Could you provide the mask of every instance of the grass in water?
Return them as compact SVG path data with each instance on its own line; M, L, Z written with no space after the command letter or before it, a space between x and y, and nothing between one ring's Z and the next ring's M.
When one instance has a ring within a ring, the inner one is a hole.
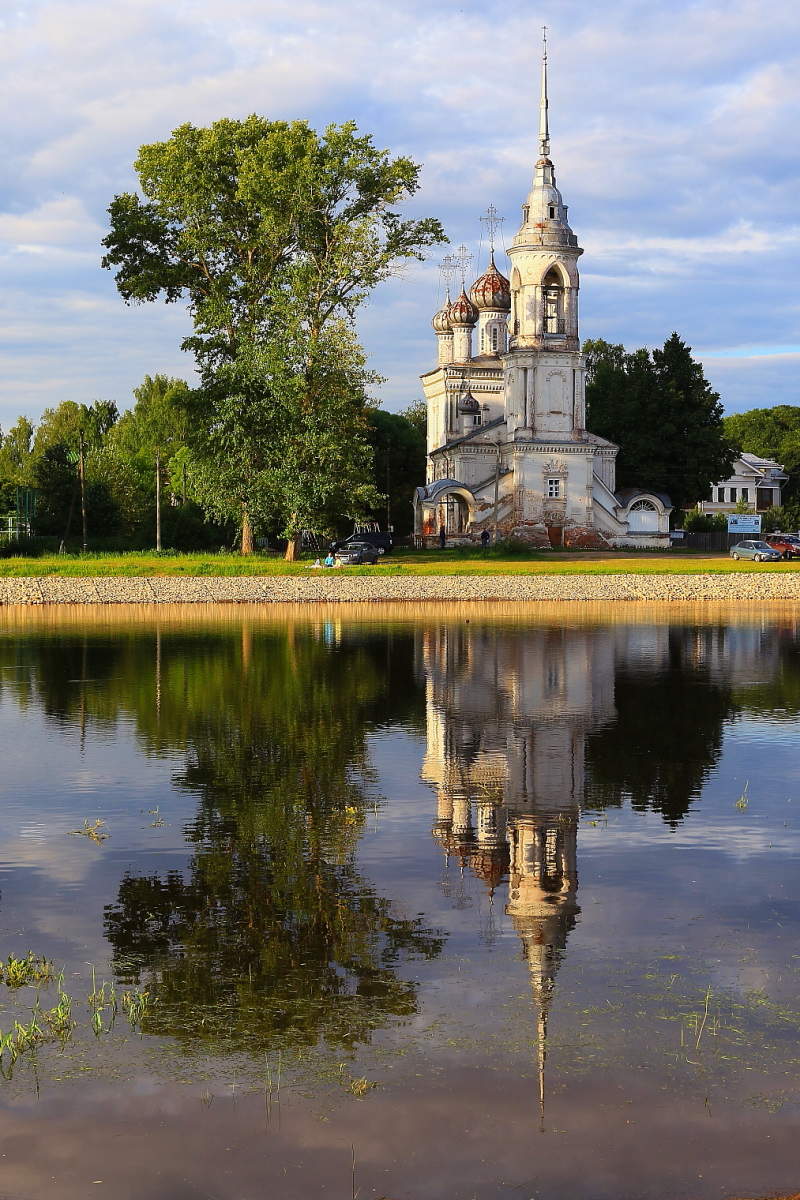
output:
M149 991L143 990L124 994L121 1000L122 1008L132 1028L141 1030L141 1024L149 1009L150 1001Z
M0 963L0 979L10 988L14 989L31 984L49 983L54 977L54 972L52 964L44 958L29 952L25 958L20 958L10 955L5 964Z
M747 781L743 791L736 803L736 807L741 810L746 810L749 804L749 796L748 792L749 788L749 781Z
M91 825L88 818L84 818L83 827L68 832L70 836L83 836L99 845L111 835L104 831L105 821L99 817Z

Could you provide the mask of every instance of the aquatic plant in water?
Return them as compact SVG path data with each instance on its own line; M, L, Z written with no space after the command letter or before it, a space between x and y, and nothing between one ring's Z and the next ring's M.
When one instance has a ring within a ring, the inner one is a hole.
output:
M10 955L5 963L0 963L0 980L12 989L31 984L47 983L53 979L54 973L52 964L42 956L38 956L30 952L23 959Z
M90 825L88 818L84 818L83 827L68 832L70 836L84 836L95 843L100 844L110 836L103 828L105 825L105 821L99 817Z

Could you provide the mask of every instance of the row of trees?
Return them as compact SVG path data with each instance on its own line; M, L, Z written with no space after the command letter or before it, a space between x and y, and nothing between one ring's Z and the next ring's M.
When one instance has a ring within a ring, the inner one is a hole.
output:
M624 347L597 340L584 343L587 360L587 427L618 444L617 487L647 486L669 494L676 509L686 509L707 497L711 485L730 476L735 458L744 450L783 464L790 478L783 492L784 506L763 514L763 529L800 528L800 406L780 405L723 417L720 398L705 378L701 364L692 358L691 349L674 332L661 349L626 351ZM685 528L727 529L727 520L693 512L686 517ZM740 512L751 508L742 501Z
M0 513L13 512L21 491L36 491L35 532L68 542L140 547L164 545L188 549L231 543L238 537L236 525L223 510L216 521L206 514L219 510L207 500L212 492L207 465L197 455L191 425L197 402L186 381L161 375L147 376L134 392L132 408L120 416L114 404L100 400L88 406L68 401L45 411L37 426L23 416L0 438ZM375 503L364 510L366 516L390 521L400 536L411 529L412 514L409 500L413 486L424 476L425 433L418 406L404 415L365 407L365 480L376 496ZM282 531L276 520L263 526L263 533L276 536Z

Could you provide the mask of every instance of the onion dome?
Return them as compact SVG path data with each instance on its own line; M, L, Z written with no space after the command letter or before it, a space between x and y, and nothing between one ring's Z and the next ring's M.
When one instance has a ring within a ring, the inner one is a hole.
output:
M479 413L481 408L480 404L469 391L459 398L457 406L459 413Z
M509 312L511 308L510 281L496 269L493 252L486 272L478 278L472 286L470 296L473 305L480 311L500 311Z
M452 333L451 316L450 316L452 305L448 288L443 307L433 316L432 323L433 328L437 334Z
M478 314L476 309L466 294L465 290L463 290L456 300L450 307L449 314L451 326L470 326L475 324L478 318Z

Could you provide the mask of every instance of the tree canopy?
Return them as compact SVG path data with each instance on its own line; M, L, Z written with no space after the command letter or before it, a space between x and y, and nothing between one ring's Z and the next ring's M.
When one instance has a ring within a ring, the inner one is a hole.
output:
M706 497L712 483L729 476L735 457L735 448L729 440L723 422L721 400L705 378L701 364L691 357L691 349L673 332L662 349L627 352L623 346L596 340L584 344L587 361L587 425L593 432L618 444L617 487L644 487L668 493L675 507L684 507Z
M211 513L239 514L243 520L243 550L253 521L279 520L291 540L302 529L327 527L333 507L350 516L375 504L364 412L370 380L352 326L357 309L375 287L408 259L421 258L427 248L445 239L441 224L433 218L404 219L395 208L418 189L419 166L406 157L393 158L349 122L318 134L304 122L269 121L254 114L243 121L221 120L204 130L184 124L166 141L141 147L136 163L142 195L124 194L113 199L103 265L115 271L118 289L127 302L186 300L195 330L182 344L196 355L201 378L195 410L193 450L202 501Z

